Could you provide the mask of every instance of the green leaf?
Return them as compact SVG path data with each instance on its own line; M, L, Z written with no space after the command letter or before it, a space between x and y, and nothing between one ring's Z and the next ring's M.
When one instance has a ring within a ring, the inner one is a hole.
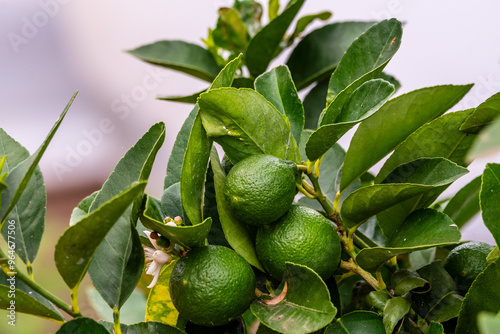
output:
M151 289L148 296L145 321L155 321L174 326L176 325L179 315L178 311L175 308L170 298L169 285L170 276L176 261L173 261L163 269L156 284Z
M178 40L174 41L160 41L139 47L135 49L126 52L146 62L156 65L168 68L182 72L209 82L213 81L219 72L220 68L213 56L209 51L197 45Z
M96 322L92 319L84 317L80 317L82 318L77 318L69 321L63 324L55 334L85 334L89 333L98 334L109 334L108 330L103 325Z
M377 78L383 69L398 50L401 42L402 34L402 24L395 19L391 19L382 21L372 26L355 40L353 42L346 51L330 79L327 100L331 101L342 91L351 86L350 91L354 91L359 85L368 80Z
M382 317L373 312L363 311L354 311L344 315L338 320L330 325L326 330L325 334L384 334L385 332L384 323L383 325Z
M203 125L209 137L221 145L232 163L236 163L248 155L266 153L280 158L299 162L300 160L297 144L291 134L289 123L285 117L278 112L276 108L261 95L253 90L247 89L222 88L209 91L200 96L199 103ZM262 127L262 120L266 120L266 126ZM273 129L272 133L267 129Z
M262 6L258 1L252 0L235 0L233 6L239 13L248 32L250 36L254 36L257 31L261 28L261 19L263 10Z
M251 75L255 77L266 71L267 67L278 51L281 42L288 28L304 3L304 0L291 0L285 10L267 25L260 30L251 40L245 54L245 61Z
M231 247L226 238L224 234L223 228L221 223L217 205L216 192L214 176L213 169L210 162L207 173L207 178L205 186L204 199L204 217L212 217L212 224L210 232L207 237L207 241L209 245L219 245L227 247Z
M487 262L490 263L496 261L499 257L500 259L500 251L498 246L495 246L492 251L488 254L487 258Z
M370 271L374 271L391 258L400 254L409 253L438 246L443 246L455 244L460 241L461 235L457 227L449 217L444 214L432 209L423 209L414 212L399 226L388 240L386 247L375 247L362 249L356 256L357 263L364 269Z
M254 300L250 306L252 313L266 326L281 333L310 333L324 327L334 319L337 310L330 300L330 296L327 286L319 276L312 270L304 266L287 262L283 280L278 290L282 291L286 285L287 289L285 298L274 305L265 302L264 299L269 299L269 297L262 297Z
M302 17L298 20L294 31L291 36L292 36L290 42L289 40L289 44L292 44L294 39L295 38L299 37L301 33L305 31L305 30L314 20L318 19L324 21L328 20L332 15L332 13L328 11L324 11L316 14L307 15Z
M481 186L481 176L478 176L457 192L450 200L443 211L446 214L455 222L459 228L463 226L480 211L479 202L479 194Z
M482 334L494 334L498 332L498 328L500 327L500 317L493 314L485 313L487 312L483 312L479 314L477 319L479 331Z
M237 51L241 52L246 48L249 39L249 35L242 19L238 11L233 8L227 7L223 7L218 10L219 15L216 28L212 32L214 41L217 45L227 50Z
M467 157L467 161L470 162L476 158L489 156L496 153L500 150L499 139L498 135L500 132L500 119L497 119L485 127L479 134L477 140L473 143L472 147L468 153Z
M326 113L321 122L322 125L312 134L306 146L306 150L309 160L314 161L320 157L350 129L360 122L366 119L378 111L394 92L395 90L394 86L388 82L381 79L374 79L364 83L357 89L352 94L349 101L344 106L342 110L339 110L340 114L333 115ZM336 118L327 119L329 115Z
M341 22L324 26L310 33L303 38L294 49L286 63L292 74L293 80L299 90L304 88L316 81L320 81L329 77L338 64L344 53L354 40L376 22ZM323 102L323 108L326 104L326 98Z
M145 189L146 183L142 182L131 187L90 213L75 224L67 229L59 239L55 248L55 259L56 267L66 283L71 289L79 285L85 274L92 258L96 250L119 218L132 203L135 198Z
M148 334L152 333L171 334L185 334L184 332L177 328L159 322L151 321L143 322L135 324L128 326L127 331L122 331L122 334Z
M429 329L426 334L444 334L444 330L443 325L437 322L431 321L429 328Z
M416 271L412 270L404 269L400 269L393 274L391 278L391 286L394 291L395 295L401 296L409 292L416 293L424 293L428 292L431 288L430 283L426 280L421 277Z
M175 102L185 103L192 104L196 103L198 98L200 94L206 91L207 90L203 90L201 91L190 95L184 96L164 96L162 95L155 97L159 100L163 100Z
M432 287L430 291L424 294L412 294L412 307L418 315L428 321L444 322L457 317L462 303L462 297L456 293L456 286L454 280L447 272L439 260L418 270L419 275L430 283ZM458 331L456 333L462 333Z
M328 86L328 80L323 80L313 87L306 96L303 101L303 105L305 113L305 121L304 128L314 130L317 128L320 115L326 105L326 98Z
M0 225L3 225L9 214L14 208L27 186L36 169L41 158L48 146L60 125L76 96L77 91L72 97L61 114L44 141L35 153L16 165L8 174L4 182L8 186L2 194L0 212ZM9 163L9 158L7 158L7 163ZM15 145L12 141L11 144Z
M274 105L274 107L288 118L291 127L291 131L297 143L299 144L305 121L304 110L303 106L291 77L290 72L286 65L282 65L272 69L272 70L261 75L255 80L255 87L256 91L263 95L266 99Z
M15 312L19 312L33 315L57 321L64 321L63 317L48 300L33 290L18 278L17 280L15 276L9 277L0 269L0 308L9 311L9 306L12 310L11 301L16 301L14 306ZM9 318L4 320L7 322Z
M217 208L221 225L226 239L230 246L249 263L263 272L265 272L257 257L254 244L249 232L247 225L239 221L235 218L228 205L223 192L226 176L221 164L215 148L213 148L211 154L211 164L214 175L215 190L216 192Z
M189 249L196 247L205 245L205 240L210 230L212 222L212 219L209 217L199 224L190 226L168 226L163 223L163 216L159 209L151 198L148 196L146 203L144 212L141 214L140 218L143 225L147 228L157 232L172 241Z
M464 122L460 128L461 131L471 133L477 133L485 126L491 123L494 119L500 115L500 93L496 93L485 101L475 108L474 113Z
M378 310L383 311L387 303L392 297L388 292L384 291L373 291L369 293L367 297L367 301L370 306L374 307Z
M493 236L497 245L500 245L500 223L499 219L500 215L500 207L498 204L500 200L500 164L487 164L483 174L480 195L480 205L482 213L482 217L485 225L489 230Z
M95 191L90 195L86 197L82 200L80 202L73 210L70 219L69 225L71 226L75 224L83 218L87 216L90 210L90 207L93 201L97 195L99 191Z
M364 221L374 215L412 197L420 195L428 191L444 185L449 184L465 174L467 170L444 158L424 158L405 165L400 166L387 177L383 184L377 184L361 188L355 191L348 196L343 203L341 209L341 217L348 227L352 227ZM380 225L385 235L390 235L397 226L387 225ZM346 169L345 164L343 170L345 173Z
M163 222L166 217L174 218L180 216L183 221L183 225L191 225L187 223L189 222L185 216L181 199L180 186L179 182L172 185L164 191L161 200L161 212L157 207L158 213L153 216L157 221ZM146 206L146 210L149 214L153 211L149 208L155 207L154 202L152 198L148 196Z
M185 153L183 159L180 183L181 198L185 213L193 225L199 224L204 220L203 213L203 194L209 157L212 144L212 140L208 138L207 134L203 126L200 112L198 112L192 125ZM211 87L211 89L220 87L231 86L236 71L240 61L241 55L235 59L226 65L226 66L217 77Z
M386 334L392 334L397 325L410 310L411 306L409 301L402 297L396 297L389 300L386 305L384 309L384 313L383 322L386 332Z
M413 132L422 125L439 116L459 101L471 87L471 85L461 86L455 86L447 85L420 89L400 96L389 101L373 116L361 123L354 135L347 153L340 187L342 191L355 180L407 138Z
M274 19L278 16L280 7L280 3L279 0L269 0L268 8L269 20L273 20Z

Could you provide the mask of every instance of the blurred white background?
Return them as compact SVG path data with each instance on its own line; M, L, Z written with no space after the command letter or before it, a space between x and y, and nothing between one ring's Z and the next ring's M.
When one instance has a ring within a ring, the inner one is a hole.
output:
M143 1L115 0L102 1L94 0L0 0L0 126L30 150L35 151L75 90L81 91L41 163L49 192L65 192L102 183L120 158L152 124L163 120L167 126L167 138L155 165L148 190L153 195L160 196L168 157L178 131L192 106L155 100L157 94L176 95L190 94L206 88L207 84L174 71L162 70L139 61L122 51L163 39L180 39L200 44L209 27L215 26L217 7L233 5L231 0L193 0L185 1L147 0ZM475 83L475 87L454 110L473 107L500 90L500 2L491 0L477 2L445 0L441 1L369 0L347 1L308 0L298 16L328 9L334 13L329 22L352 20L380 20L394 16L405 23L403 41L400 49L385 71L394 75L403 83L398 95L427 85ZM465 228L465 238L494 242L481 224L480 216ZM500 162L499 155L480 160L471 165L471 173L446 193L451 193L482 172L486 162ZM278 61L285 62L289 54L285 53Z

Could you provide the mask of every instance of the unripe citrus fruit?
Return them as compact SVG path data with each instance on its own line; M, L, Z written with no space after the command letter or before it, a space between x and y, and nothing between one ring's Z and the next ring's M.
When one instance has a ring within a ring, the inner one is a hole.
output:
M217 326L226 324L239 316L247 310L254 297L256 284L255 274L250 266L241 256L231 249L221 246L206 246L191 250L177 262L172 271L169 288L172 302L182 317L198 325L209 326Z
M331 276L339 264L341 252L340 240L334 225L326 218L315 210L303 206L293 205L287 213L274 224L259 227L256 239L256 250L258 258L266 270L275 278L280 280L285 270L285 262L291 262L307 266L325 279Z
M232 212L238 220L251 225L262 225L271 223L281 217L290 208L296 193L296 188L295 184L298 173L297 166L293 162L280 159L271 155L259 154L247 157L235 165L230 171L227 176L224 189L224 193Z
M466 293L474 280L486 267L488 263L486 259L488 255L492 250L494 246L481 242L475 242L468 242L458 246L451 251L445 260L444 267L455 280L459 293L464 294Z

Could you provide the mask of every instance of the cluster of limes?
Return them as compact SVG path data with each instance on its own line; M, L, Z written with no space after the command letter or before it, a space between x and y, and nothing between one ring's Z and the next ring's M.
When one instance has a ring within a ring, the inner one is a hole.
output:
M332 222L313 209L292 204L296 194L296 183L301 181L301 175L295 163L277 158L270 155L260 154L247 157L232 167L228 173L224 189L224 195L233 215L241 222L258 227L255 242L257 257L269 275L281 281L285 270L285 263L290 262L307 266L324 279L332 276L339 263L341 250L339 237ZM220 246L207 246L191 250L177 262L172 272L170 280L170 292L173 304L182 316L193 323L206 326L216 326L225 324L241 315L249 306L255 295L256 279L253 270L247 262L233 250Z

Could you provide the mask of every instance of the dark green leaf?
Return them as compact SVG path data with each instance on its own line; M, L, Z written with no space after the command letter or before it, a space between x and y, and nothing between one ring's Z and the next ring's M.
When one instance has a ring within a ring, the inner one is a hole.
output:
M305 121L304 110L303 106L291 77L290 71L285 65L281 65L259 76L255 81L255 89L277 108L276 109L286 116L290 123L292 133L297 143L299 144Z
M220 221L226 239L230 246L248 262L255 267L264 272L264 270L257 257L254 244L248 230L247 225L237 220L233 215L225 199L223 191L226 175L222 167L216 150L213 147L211 154L211 164L214 175L214 179L217 203L217 207Z
M487 100L474 109L474 113L464 122L460 128L461 131L471 133L477 133L485 126L491 123L496 117L500 115L500 93L496 93L496 94L487 99Z
M432 321L429 327L429 329L426 334L444 334L444 330L443 325L437 322Z
M211 228L212 219L209 217L199 224L190 226L171 226L163 224L163 215L153 201L148 197L146 204L145 209L140 218L143 225L147 228L157 232L168 239L189 249L195 247L205 245L205 240Z
M207 50L197 45L181 41L160 41L151 44L145 45L127 52L136 57L146 62L186 73L193 76L211 82L216 77L220 70L219 66L211 53Z
M192 104L196 103L199 96L202 93L207 90L203 90L201 91L190 95L184 96L164 96L162 95L155 97L159 100L163 100L175 102L185 103Z
M14 276L9 277L0 269L0 308L9 311L9 306L12 310L11 301L15 301L14 308L14 312L20 312L58 321L64 321L63 316L54 307L49 301L33 290L23 282ZM8 313L4 321L10 321Z
M467 172L465 168L461 167L450 161L443 158L424 158L406 165L401 166L388 176L383 184L377 184L361 188L350 194L345 200L341 208L341 216L346 225L352 227L364 221L370 217L396 204L415 196L417 196L435 188L451 183ZM387 225L380 225L385 235L390 235L397 226L391 226Z
M480 133L477 139L473 144L467 156L467 161L470 162L474 159L480 157L486 157L498 152L500 149L499 141L500 125L500 119L497 119L485 127Z
M123 192L86 216L72 226L68 228L60 238L55 248L55 259L56 267L66 283L72 289L78 286L86 272L92 257L100 244L122 214L138 195L144 191L146 183L142 182Z
M90 211L90 207L93 201L99 192L97 190L90 195L84 198L73 210L70 219L69 225L71 226L75 224L83 218L88 215L89 211Z
M259 94L253 90L247 89L221 88L204 93L200 97L199 102L202 121L208 135L221 145L231 162L235 163L249 155L262 153L274 155L279 158L291 160L296 162L300 161L297 144L290 132L290 126L286 118L277 111L275 107ZM262 127L262 120L266 119L266 126ZM268 129L273 129L272 133Z
M267 25L260 30L252 39L249 44L245 54L245 58L246 64L252 76L256 77L262 73L265 72L271 60L275 57L281 42L288 28L304 3L304 0L291 0L286 9L278 16Z
M161 222L167 217L174 218L180 216L183 221L183 225L191 225L188 222L187 217L185 217L184 211L182 205L180 189L180 183L175 183L165 190L162 196L161 201L161 210L157 209L159 213L152 217ZM154 212L148 208L154 206L154 202L153 202L151 197L148 196L148 201L146 205L148 213Z
M380 78L391 83L395 88L397 92L401 87L401 85L400 83L395 77L384 72L383 72L379 74L379 78Z
M370 306L375 307L378 311L383 311L387 302L393 297L388 292L380 290L380 291L371 291L367 297L367 301Z
M410 302L406 299L402 297L396 297L389 300L386 305L384 311L383 323L385 328L386 332L387 333L391 334L403 317L409 312L411 307Z
M344 166L345 171L342 176L340 189L342 191L355 180L407 138L414 131L427 122L441 115L459 101L471 87L471 84L466 86L441 86L426 88L411 92L388 101L376 114L361 123L353 138L345 159Z
M384 263L393 257L402 254L434 247L454 244L460 241L461 235L457 227L449 217L444 214L432 209L424 209L413 212L395 231L389 239L386 247L381 247L365 248L358 253L356 260L359 265L366 270L373 271L380 267Z
M281 333L310 333L324 327L333 320L337 311L335 307L331 302L327 286L319 276L312 270L304 266L294 264L287 262L286 269L284 275L283 281L278 290L282 291L286 283L287 289L285 298L274 305L265 303L263 296L251 303L250 309L263 324L272 329Z
M500 245L500 225L499 221L500 213L500 164L493 164L491 163L486 165L482 178L482 182L480 194L480 204L484 223L493 236L497 244Z
M135 324L128 326L127 331L121 334L149 334L153 333L170 334L184 334L184 332L177 328L159 322L151 321L143 322Z
M384 327L384 325L382 321L382 317L373 312L363 311L355 311L344 315L338 320L330 325L326 330L325 334L382 334L386 333Z
M213 169L210 162L207 172L207 177L205 185L204 200L204 217L212 217L212 224L210 232L207 237L207 241L209 245L219 245L231 248L224 234L223 228L220 221L220 218L217 206L216 192L214 176Z
M77 94L77 91L72 97L61 114L44 141L35 153L16 165L16 167L10 170L4 182L8 186L2 194L0 212L0 225L3 225L9 214L14 208L36 170L40 160L56 132L74 100ZM10 143L14 146L19 145L12 140ZM3 136L2 141L5 141L5 136ZM11 160L8 158L7 163ZM18 154L23 155L23 153Z
M84 317L80 317L82 318L77 318L67 322L62 325L56 333L57 334L86 334L90 333L95 334L109 334L108 330L103 325L96 322L92 319Z
M479 204L479 193L481 186L481 176L478 176L466 185L453 196L446 206L443 212L452 218L459 228L465 225L474 215L478 213L480 209Z
M328 86L328 80L323 80L316 85L312 88L304 99L303 103L305 114L305 121L304 128L314 130L317 128L320 115L326 105L326 98Z
M500 280L500 261L498 260L488 265L482 273L477 276L464 299L458 320L457 333L479 333L477 326L477 317L480 312L490 312L496 314L500 312L500 289L498 289L498 283Z
M376 22L341 22L328 25L314 31L307 35L295 48L287 61L287 65L290 69L293 80L299 90L306 87L312 83L329 77L338 64L344 53L354 40ZM326 98L323 101L323 107L326 107Z
M326 112L321 122L322 125L312 134L306 146L306 150L309 160L314 161L320 157L348 131L357 124L374 114L389 98L394 93L395 89L393 85L381 79L375 79L366 82L353 92L349 101L344 106L342 110L339 110L340 114L332 115ZM330 116L335 118L328 119Z
M223 7L218 10L219 16L216 27L212 33L215 44L227 50L237 51L241 52L246 48L249 39L249 35L241 17L236 9L228 7Z
M456 293L456 286L454 281L444 268L441 262L438 261L424 267L417 271L419 275L430 283L432 287L430 291L424 294L413 294L412 299L412 306L418 315L428 321L444 322L449 320L458 316L462 301L462 297Z
M419 293L424 293L429 291L431 287L428 281L419 276L418 273L412 270L400 269L393 274L391 278L391 286L394 291L395 295L401 296L408 292Z

